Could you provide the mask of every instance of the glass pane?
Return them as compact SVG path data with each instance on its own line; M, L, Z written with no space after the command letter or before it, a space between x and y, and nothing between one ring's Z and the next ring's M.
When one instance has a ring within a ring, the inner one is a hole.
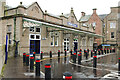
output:
M36 28L36 32L40 32L40 28Z
M36 35L36 39L40 39L40 35Z
M30 38L33 39L36 37L33 35L31 35Z
M34 27L30 27L30 31L33 32L34 32Z

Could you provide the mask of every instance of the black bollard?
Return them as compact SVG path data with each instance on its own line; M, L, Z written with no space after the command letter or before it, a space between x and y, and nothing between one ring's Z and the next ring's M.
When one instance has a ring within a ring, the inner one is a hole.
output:
M40 76L40 59L36 59L36 69L35 74L36 76Z
M81 64L81 59L82 61L81 57L81 55L82 57L81 52L79 52L78 57L78 64Z
M43 59L43 52L41 50L41 59Z
M104 52L106 55L106 48L104 48Z
M109 52L109 48L107 48L107 55Z
M51 78L51 65L49 64L45 64L45 80L50 80Z
M50 58L52 58L52 51L50 51Z
M58 58L60 58L60 50L58 50Z
M72 50L71 48L70 54L72 57Z
M26 54L26 66L29 66L29 54Z
M73 63L76 63L76 53L74 53L73 58Z
M93 68L96 68L97 64L97 56L98 55L94 54L93 59Z
M98 49L98 55L100 55L100 49Z
M76 54L77 56L77 52L78 52L76 48Z
M91 57L93 57L93 50L91 50Z
M102 54L103 56L103 49L101 49Z
M65 50L65 58L67 55L67 50Z
M120 76L120 59L119 57L118 69L118 73Z
M88 54L89 56L89 49L87 49Z
M110 50L110 53L112 53L112 47Z
M72 74L68 72L65 72L63 75L63 79L68 80L72 80Z
M26 57L26 53L23 53L23 63L27 62L25 61Z
M34 57L32 55L30 58L30 72L33 72L34 70Z
M33 52L34 62L35 60L35 56L36 52Z
M89 52L85 51L86 59L87 61L88 57L88 53Z

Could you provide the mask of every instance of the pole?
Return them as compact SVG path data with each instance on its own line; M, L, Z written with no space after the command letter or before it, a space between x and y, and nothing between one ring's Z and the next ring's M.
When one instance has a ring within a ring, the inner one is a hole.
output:
M98 55L94 54L93 59L93 68L96 68L97 64L97 56Z
M58 58L60 58L60 50L58 50Z
M41 59L43 59L43 52L41 50Z
M36 59L36 73L35 71L36 76L40 76L40 59Z
M76 63L76 53L74 53L73 58L73 63Z
M65 50L65 58L67 55L67 50Z
M81 64L81 52L79 52L78 57L78 64Z
M50 58L52 58L52 51L50 51Z
M33 72L34 70L34 57L32 55L30 58L30 72Z
M49 64L45 64L45 80L50 80L51 78L51 65Z
M26 54L26 66L29 66L29 54Z
M23 63L25 63L26 53L23 53Z
M66 73L63 73L63 79L68 80L72 80L72 74L68 72L64 72Z

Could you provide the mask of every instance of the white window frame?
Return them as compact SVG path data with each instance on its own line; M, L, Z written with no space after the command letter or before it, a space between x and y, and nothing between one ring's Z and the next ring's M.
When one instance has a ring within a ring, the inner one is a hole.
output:
M29 34L29 39L32 40L41 40L41 35L39 34ZM36 39L36 35L39 35L40 38L38 39ZM31 35L34 35L34 39L31 38Z
M110 22L110 28L116 28L116 23L114 22Z
M69 52L70 48L70 46L69 39L69 38L64 38L64 42L66 42L66 44L66 45L63 46L67 46L66 47L66 51L68 49ZM67 43L69 43L69 45L67 45ZM69 46L69 48L67 48L68 46ZM64 52L64 47L63 50ZM67 41L67 39L68 39L68 40ZM64 44L64 43L63 42L63 44Z
M90 46L93 46L93 41L94 40L90 39Z
M35 27L35 32L37 33L41 33L41 28L39 27ZM40 30L40 32L36 32L36 28L39 28Z
M51 46L54 46L54 35L52 38L53 45L51 45L51 41L50 44Z
M57 45L54 46L58 46L58 37L56 37L57 41Z
M113 34L114 38L112 38L112 34L110 37L112 39L116 38L115 37L115 31L114 33L113 31L114 35ZM112 33L112 32L111 31L111 33Z

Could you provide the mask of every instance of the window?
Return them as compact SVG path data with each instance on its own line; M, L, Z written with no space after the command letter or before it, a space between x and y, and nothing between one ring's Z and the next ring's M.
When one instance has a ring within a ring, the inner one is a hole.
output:
M8 40L9 44L12 44L12 38L11 34L12 33L8 34Z
M12 31L12 26L11 25L7 25L8 29L7 31L10 32Z
M31 35L30 37L31 39L35 39L35 35Z
M110 24L110 28L116 28L116 23L112 22Z
M34 32L34 27L30 27L30 32Z
M83 39L82 41L82 45L85 46L86 46L86 39Z
M111 38L114 38L114 32L111 32Z
M41 35L39 34L30 34L29 37L30 40L41 40Z
M93 40L91 38L90 42L90 46L93 46Z
M40 28L38 26L36 29L36 32L40 32Z
M54 46L54 37L52 37L51 40L51 46Z
M55 37L55 46L58 46L58 37Z
M96 22L94 22L92 24L94 28L96 26Z
M69 50L69 40L70 39L66 38L64 40L64 50L70 51Z

